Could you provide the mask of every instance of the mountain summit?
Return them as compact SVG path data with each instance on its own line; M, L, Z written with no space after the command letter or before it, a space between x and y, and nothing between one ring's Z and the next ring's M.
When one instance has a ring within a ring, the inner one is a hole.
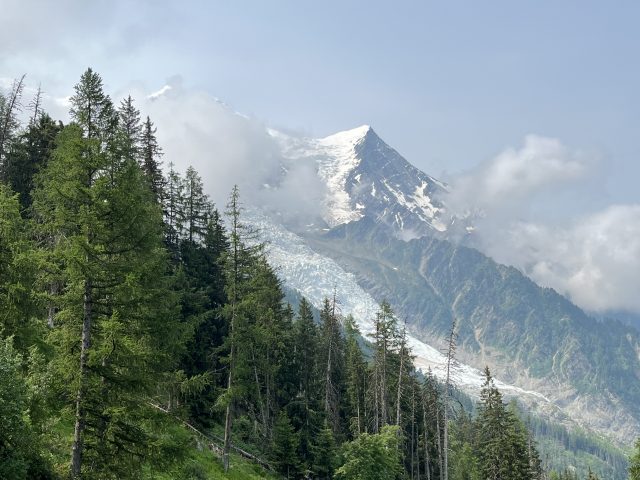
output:
M326 194L323 207L323 218L330 228L360 219L366 216L389 226L398 237L405 239L445 232L449 226L441 197L448 191L445 184L414 167L397 152L383 141L368 124L321 138L296 138L274 131L269 132L280 144L285 160L289 162L314 162L319 176L326 185Z
M438 354L455 318L459 342L458 354L465 374L456 379L459 386L471 394L477 393L478 372L487 364L502 382L503 389L543 415L564 423L593 430L623 444L631 442L640 433L640 410L637 405L640 371L640 338L635 330L620 325L599 323L555 291L538 286L516 269L501 265L477 251L448 240L468 233L465 221L453 222L444 202L449 186L416 168L380 138L370 126L366 125L321 138L304 138L268 131L280 146L284 175L301 162L316 174L324 186L321 209L324 227L293 230L282 222L286 215L271 216L271 220L256 215L253 222L270 244L270 261L277 266L284 284L321 308L323 298L336 294L344 314L352 314L363 332L369 332L378 302L389 299L399 316L406 318L417 365L439 374L442 361Z

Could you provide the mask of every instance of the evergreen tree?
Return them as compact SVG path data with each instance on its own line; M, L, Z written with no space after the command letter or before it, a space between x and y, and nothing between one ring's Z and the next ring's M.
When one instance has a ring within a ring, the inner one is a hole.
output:
M42 175L35 202L42 230L56 236L52 254L61 267L65 287L58 299L57 327L52 332L52 341L56 348L55 366L61 381L60 387L73 410L74 430L70 470L71 476L118 474L122 477L136 477L139 456L150 453L150 431L146 428L155 416L148 403L165 370L170 368L178 354L183 335L177 321L165 276L166 258L162 245L160 213L136 163L119 155L117 119L109 98L103 93L101 78L89 69L82 77L72 101L71 115L75 122L61 132L53 158Z
M345 444L344 451L345 462L336 472L336 478L343 480L390 480L402 478L403 471L399 449L399 426L384 426L379 433L372 435L365 433L354 440Z
M318 329L315 323L311 306L303 297L299 304L298 311L293 327L292 367L294 376L295 392L287 406L287 410L294 426L298 432L300 441L299 452L305 470L311 470L313 458L312 446L315 440L315 436L322 426L321 419L320 393L319 389L320 384L316 375L318 371L319 339Z
M345 320L346 348L345 360L346 366L346 398L347 404L346 408L349 425L349 429L353 438L364 432L367 426L366 403L366 390L367 366L358 342L360 336L360 332L352 316L348 315Z
M235 413L236 399L241 397L240 393L249 385L251 371L250 364L246 361L251 352L241 347L248 345L244 341L252 332L242 304L247 292L248 281L258 253L262 246L250 246L247 242L252 240L253 234L241 220L241 207L238 187L234 186L225 212L228 220L228 230L229 248L224 260L225 292L227 302L222 310L227 321L228 329L226 344L228 354L226 358L227 368L227 379L226 392L220 397L220 402L225 408L224 444L223 449L223 465L226 472L229 467L229 455L231 444L231 430L233 417Z
M218 211L214 210L208 222L202 244L183 242L180 249L181 265L178 273L182 284L175 286L181 297L181 315L184 322L192 326L194 334L188 343L181 365L187 377L199 376L207 382L201 384L202 389L198 391L190 391L186 401L189 406L191 419L198 424L210 426L213 419L211 415L217 397L223 385L219 380L219 372L225 369L221 362L220 352L226 333L225 322L220 310L225 303L223 261L227 254L228 242Z
M370 384L370 395L373 408L373 423L372 427L374 432L379 432L382 426L388 424L390 417L390 396L391 356L397 336L397 320L388 302L382 301L374 323L375 331L373 335L374 349L372 380Z
M534 447L529 445L525 427L519 419L513 406L506 408L501 395L495 385L487 366L484 372L485 382L481 391L478 420L478 446L480 457L480 467L483 478L501 480L522 480L534 478L531 471L530 455L527 450Z
M640 439L638 439L635 444L635 449L630 459L629 464L629 470L630 480L640 480Z
M298 452L299 440L286 413L284 411L279 414L275 424L273 446L271 455L275 466L278 472L288 479L293 478L299 478L299 462L297 456Z
M182 194L181 199L182 203L179 209L180 222L179 223L184 230L183 237L190 242L201 240L204 236L207 224L212 208L207 196L203 191L203 183L198 173L193 167L189 167L186 172L181 189Z
M142 127L140 121L140 113L134 106L132 97L128 96L126 99L122 100L118 110L119 130L119 141L120 155L123 159L138 162L141 156L142 149L141 142Z
M322 384L322 404L325 415L334 432L340 433L341 405L344 384L343 380L344 370L344 339L341 332L340 318L337 309L335 294L332 300L325 299L324 306L320 313L321 326L320 331L320 343L319 374Z
M441 396L436 380L429 369L424 379L422 387L422 410L423 442L425 469L428 478L440 478L443 470L442 439L441 430L441 426L443 419L443 412Z
M163 155L162 150L157 141L156 134L157 130L150 118L147 116L142 128L140 141L141 147L141 165L147 179L151 183L151 188L155 196L156 200L162 203L165 195L164 189L166 185L166 181L163 176L161 168L161 163L160 159Z
M311 470L313 477L321 480L325 480L333 478L334 471L336 467L336 447L334 434L332 428L325 419L323 427L317 431L312 448L313 456L313 462Z
M41 306L37 299L36 282L38 259L33 243L29 240L25 222L21 219L18 197L12 193L8 187L0 184L0 339L13 337L15 346L22 352L26 352L30 346L37 342L39 337L43 334L43 326L37 319Z
M0 181L7 182L7 171L11 168L8 164L7 154L10 152L12 143L20 125L18 116L22 109L21 99L24 88L24 82L25 74L18 80L14 80L10 91L7 96L0 94Z
M183 215L181 209L183 202L183 182L181 176L174 168L173 163L169 163L169 170L164 193L162 208L163 208L164 222L166 230L166 244L176 259L178 255L180 235L183 227L182 221Z
M47 114L41 114L30 122L26 130L17 137L13 143L11 150L7 154L8 160L6 164L5 174L7 182L15 192L19 194L20 203L23 210L27 212L32 202L31 193L34 187L34 179L36 175L48 162L55 147L55 139L62 127L60 123L56 123Z

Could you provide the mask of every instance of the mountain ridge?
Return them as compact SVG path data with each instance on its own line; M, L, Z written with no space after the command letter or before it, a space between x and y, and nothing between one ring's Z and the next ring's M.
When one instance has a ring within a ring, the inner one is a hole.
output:
M284 283L315 300L330 295L339 282L350 285L338 295L360 297L344 309L366 323L374 314L377 302L387 298L408 321L425 367L438 362L436 354L455 317L459 322L460 360L478 370L488 363L502 381L548 415L564 423L568 418L626 445L640 434L640 411L631 399L640 392L634 386L640 376L640 343L637 332L619 324L603 326L556 291L538 285L518 269L498 264L477 250L447 239L469 236L473 229L470 218L455 223L444 201L450 187L413 166L366 125L318 139L293 137L274 131L268 132L281 146L285 167L300 162L312 166L327 189L321 206L324 228L308 228L283 223L278 227L295 234L296 240L277 234L278 252L270 261L282 267ZM305 292L304 286L322 277L325 291ZM332 277L331 270L344 269L343 277ZM463 380L471 390L475 380ZM354 293L359 287L369 296ZM284 217L272 218L274 222L282 222Z

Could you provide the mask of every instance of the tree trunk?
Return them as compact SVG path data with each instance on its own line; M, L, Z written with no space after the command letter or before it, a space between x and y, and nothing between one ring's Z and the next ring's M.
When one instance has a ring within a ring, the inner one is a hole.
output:
M263 426L263 432L265 437L268 437L267 433L268 431L268 422L267 415L264 402L262 398L261 386L260 383L255 356L255 352L252 348L252 356L254 371L254 375L256 387L258 397L258 401L262 418Z
M83 300L83 319L80 358L80 371L79 384L76 399L76 407L74 433L74 437L72 445L71 464L71 477L75 479L81 477L82 458L84 442L85 418L85 411L84 404L86 392L87 363L88 353L91 343L91 333L93 312L92 311L92 284L90 278L85 281L85 288Z
M231 433L232 411L232 404L233 402L231 389L232 385L233 358L234 352L234 346L232 342L230 356L229 374L228 377L227 391L230 395L230 397L227 404L225 418L224 440L223 451L223 467L225 472L227 472L229 468L229 457L231 442Z
M403 334L401 346L400 351L400 359L399 370L398 383L396 405L396 425L400 426L401 414L401 402L402 386L403 366L405 351L405 342L406 330L403 330Z
M443 462L442 448L441 433L439 415L438 409L436 407L436 424L437 442L438 452L440 471L440 479L443 480L444 471Z
M450 400L450 393L451 371L455 363L456 337L456 319L453 320L448 344L447 359L446 376L444 402L444 410L443 414L444 430L443 448L444 460L444 475L443 480L448 480L448 416Z
M424 437L424 441L426 473L427 480L431 480L430 469L430 461L428 439L428 430L426 410L426 403L423 399L423 421Z

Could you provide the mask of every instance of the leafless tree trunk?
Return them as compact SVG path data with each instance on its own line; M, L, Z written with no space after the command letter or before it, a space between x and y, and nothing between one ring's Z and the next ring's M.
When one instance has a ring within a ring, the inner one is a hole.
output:
M400 349L399 353L400 357L399 367L398 382L396 404L396 425L400 426L401 416L401 407L402 389L403 371L405 354L406 342L406 320L403 329L401 339Z
M28 104L28 109L32 111L32 114L30 120L30 124L35 125L42 108L42 93L41 85L39 85L35 95L32 101Z
M444 475L443 480L448 480L448 415L450 407L451 374L456 365L455 355L456 347L456 320L454 319L451 329L448 341L447 357L446 376L444 402L443 420L444 424L443 452L444 458Z
M440 415L436 406L436 427L437 439L438 455L440 470L440 479L443 480L444 470L443 462L442 441L440 425Z

